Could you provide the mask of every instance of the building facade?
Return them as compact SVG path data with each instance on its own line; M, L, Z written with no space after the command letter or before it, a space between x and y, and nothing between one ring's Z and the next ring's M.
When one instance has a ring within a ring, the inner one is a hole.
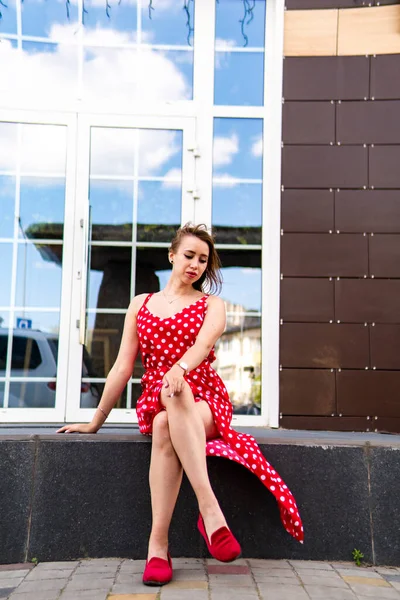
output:
M177 226L190 220L213 228L223 266L224 285L221 294L227 305L227 328L218 345L216 367L226 382L234 407L235 424L299 427L373 429L397 429L400 413L393 394L398 382L398 359L386 351L388 342L399 349L398 234L398 180L390 167L400 146L399 129L383 124L377 98L397 123L400 93L392 79L392 91L379 93L387 80L377 66L390 53L399 69L394 48L365 53L362 39L341 55L339 42L346 44L346 17L364 22L365 2L291 0L285 9L283 0L187 0L182 4L173 0L65 1L16 0L1 8L0 35L0 210L0 253L3 277L0 293L0 413L2 422L57 423L89 420L99 400L108 373L116 357L128 303L135 294L160 290L168 279L168 244ZM135 423L142 371L139 357L126 389L108 422ZM393 11L387 19L396 19L398 5L373 8ZM393 266L374 271L374 267L388 262ZM376 124L365 134L365 122ZM379 401L382 389L389 402ZM379 305L369 311L373 297ZM379 160L388 166L380 172ZM367 389L370 404L363 401Z

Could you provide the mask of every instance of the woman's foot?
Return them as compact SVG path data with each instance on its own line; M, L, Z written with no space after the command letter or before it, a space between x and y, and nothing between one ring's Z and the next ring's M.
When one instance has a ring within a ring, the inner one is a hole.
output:
M210 537L208 535L206 531L204 521L200 512L198 520L197 526L207 545L207 547L211 555L216 559L222 562L232 562L241 556L241 549L240 545L229 529L226 525L219 528L212 533Z
M172 580L173 574L172 561L169 552L166 560L155 556L146 561L146 565L144 571L142 580L145 585L152 586L158 586L167 584Z

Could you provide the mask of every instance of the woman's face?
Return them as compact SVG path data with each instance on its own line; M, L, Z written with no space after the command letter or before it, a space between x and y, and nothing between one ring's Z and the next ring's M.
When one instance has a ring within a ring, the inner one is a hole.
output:
M176 252L170 252L169 256L173 263L173 273L179 276L184 282L193 284L200 279L207 267L209 255L209 248L207 243L192 235L188 235L183 237L179 246Z

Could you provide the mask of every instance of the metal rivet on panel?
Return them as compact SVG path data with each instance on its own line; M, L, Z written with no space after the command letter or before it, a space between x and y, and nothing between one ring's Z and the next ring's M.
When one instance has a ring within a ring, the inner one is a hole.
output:
M336 191L339 192L340 192L340 188L337 188Z
M378 432L378 429L376 428L375 427L374 432ZM378 5L379 5L379 4L378 3Z
M375 322L372 322L372 326L374 327L375 326Z
M367 97L364 97L364 101L367 101Z
M281 191L284 192L284 187L282 184L281 189Z
M329 281L332 281L332 277L329 277Z
M374 233L372 231L370 235L373 236L374 236Z
M367 235L365 231L363 234L363 236L366 236Z
M378 416L376 416L375 415L374 420L378 420Z
M366 365L365 370L368 370L370 368L367 366Z
M368 278L367 277L367 275L364 275L364 279Z
M376 366L373 366L372 369L375 370L376 370Z
M331 141L330 144L332 147L334 144L334 142Z
M339 281L340 279L340 277L336 277L336 280Z
M282 365L279 365L279 370L282 371Z
M342 417L343 416L341 412L339 415L339 417Z
M374 148L374 144L372 142L371 147L372 148Z
M339 234L340 234L340 230L337 230L336 233Z
M282 140L281 144L281 148L284 148L284 143Z
M376 99L373 97L371 97L371 100L374 101Z
M330 320L329 323L332 324L333 322L333 320Z
M370 186L370 189L373 190L374 190L374 186Z
M280 319L280 325L284 324L283 323L283 319Z
M369 432L371 430L368 428L366 428L366 432Z
M336 415L333 413L330 415L333 417Z
M341 100L338 100L338 104L341 104Z
M339 320L337 320L337 324L340 324L341 321Z
M364 326L368 326L368 323L366 322L365 321Z
M329 234L332 234L333 233L332 230L329 230Z
M364 184L363 189L366 190L367 188L366 184L365 186Z
M364 143L363 146L365 148L368 146Z
M282 104L286 103L285 102L285 100L283 97L282 99Z
M339 142L338 140L337 145L340 146L341 144L340 140Z
M282 273L280 276L281 281L282 280L283 280L284 277Z
M341 372L341 368L338 368L338 372Z
M368 419L366 420L370 420L370 416L365 417Z
M329 192L333 192L333 189L331 188L330 187Z
M371 279L374 279L374 275L371 275Z
M285 235L284 234L284 232L282 228L281 230L281 236Z
M334 369L332 367L331 370L330 370L332 374L334 371Z
M331 100L330 103L333 104L334 104L334 100Z

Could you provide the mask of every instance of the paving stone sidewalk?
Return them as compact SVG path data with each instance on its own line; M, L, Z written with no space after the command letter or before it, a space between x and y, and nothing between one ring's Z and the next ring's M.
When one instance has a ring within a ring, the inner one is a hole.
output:
M68 562L39 563L36 567L29 563L10 565L0 565L0 598L10 600L209 600L381 600L389 599L400 600L400 567L357 567L352 563L336 563L288 560L241 559L232 564L225 565L213 560L178 558L173 560L174 578L170 584L159 588L144 586L141 581L144 564L143 560L113 559L92 559Z

